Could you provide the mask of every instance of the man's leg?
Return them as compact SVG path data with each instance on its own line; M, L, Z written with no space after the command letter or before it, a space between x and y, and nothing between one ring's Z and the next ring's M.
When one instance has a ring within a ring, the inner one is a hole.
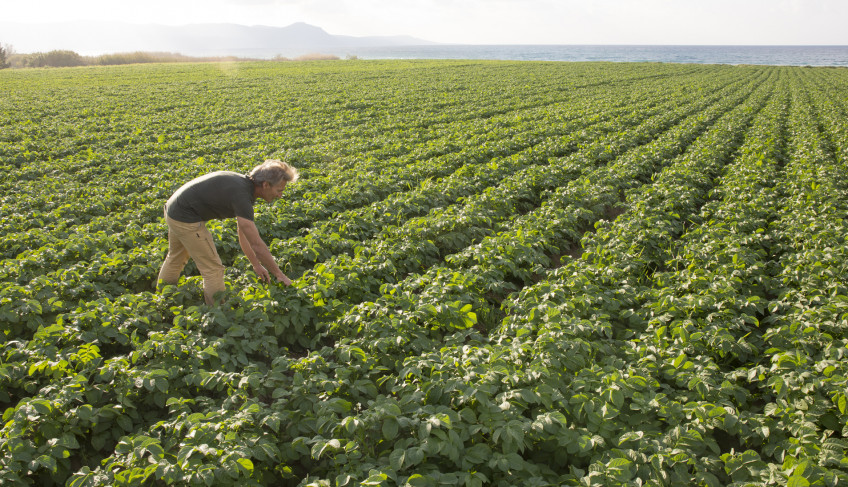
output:
M218 292L225 290L224 279L224 273L225 269L216 250L212 236L206 227L204 222L194 223L184 223L167 218L169 227L173 232L175 238L183 248L185 256L181 253L176 253L174 258L180 265L180 271L188 258L193 259L203 277L205 302L210 305L214 304L213 296ZM171 239L171 231L169 231L169 242ZM176 259L185 259L180 262ZM170 277L166 273L165 277Z
M218 292L225 290L224 279L225 269L217 252L212 235L206 227L204 222L200 222L191 232L181 238L182 243L197 266L203 278L205 302L209 305L214 304L214 295Z
M212 235L208 230L204 224L196 234L198 246L202 246L204 250L201 252L193 253L192 257L200 272L203 277L204 291L204 296L205 300L208 305L214 305L214 299L213 298L216 293L226 290L224 279L225 269L217 252Z
M166 284L176 285L183 269L189 258L189 253L181 241L180 235L185 233L185 229L177 228L172 223L183 225L187 225L166 218L169 230L168 236L169 244L168 252L165 260L163 263L158 276L158 282L163 282Z

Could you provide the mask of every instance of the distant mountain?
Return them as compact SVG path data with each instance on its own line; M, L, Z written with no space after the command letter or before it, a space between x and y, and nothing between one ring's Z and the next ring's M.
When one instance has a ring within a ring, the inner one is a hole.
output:
M140 51L176 52L187 55L202 56L236 55L250 57L293 56L315 52L332 53L354 48L371 47L431 45L436 43L407 36L379 36L363 37L332 35L318 27L304 23L295 23L286 27L252 26L233 24L195 24L180 26L83 21L42 24L28 24L4 22L0 21L0 43L12 45L16 52L25 53L60 49L72 50L84 55Z

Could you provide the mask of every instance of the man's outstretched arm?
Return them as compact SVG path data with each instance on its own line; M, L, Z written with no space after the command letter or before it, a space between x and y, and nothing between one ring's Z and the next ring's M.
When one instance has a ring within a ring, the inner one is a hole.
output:
M280 269L266 244L260 236L254 222L242 217L237 217L237 221L239 240L240 245L244 253L250 261L255 271L261 279L266 281L270 279L269 272L278 280L287 285L291 285L291 282Z

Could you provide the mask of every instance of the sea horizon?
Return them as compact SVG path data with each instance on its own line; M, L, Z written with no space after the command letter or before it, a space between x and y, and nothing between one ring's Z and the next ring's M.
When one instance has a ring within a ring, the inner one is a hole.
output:
M848 46L834 45L788 45L784 46L768 45L566 45L544 44L511 45L507 44L476 45L458 44L440 44L438 45L379 47L348 49L344 56L354 56L364 59L478 59L532 61L568 61L655 62L713 64L744 64L818 66L848 66Z
M320 54L368 60L393 59L497 60L512 61L599 62L641 62L752 65L771 65L833 67L848 67L848 46L844 45L629 45L590 45L530 44L432 44L424 45L354 47L327 47L308 50L252 49L234 49L223 52L198 51L184 54L200 56L213 56L226 55L259 59L271 59L275 57L293 58L307 54Z

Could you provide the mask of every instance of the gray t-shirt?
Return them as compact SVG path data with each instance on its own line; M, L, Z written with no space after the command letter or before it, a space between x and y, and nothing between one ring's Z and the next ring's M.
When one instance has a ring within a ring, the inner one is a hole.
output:
M245 175L229 171L218 171L194 179L181 186L171 197L167 203L167 214L171 219L186 223L193 223L217 219L242 217L252 221L254 217L253 206L255 202L253 182Z

